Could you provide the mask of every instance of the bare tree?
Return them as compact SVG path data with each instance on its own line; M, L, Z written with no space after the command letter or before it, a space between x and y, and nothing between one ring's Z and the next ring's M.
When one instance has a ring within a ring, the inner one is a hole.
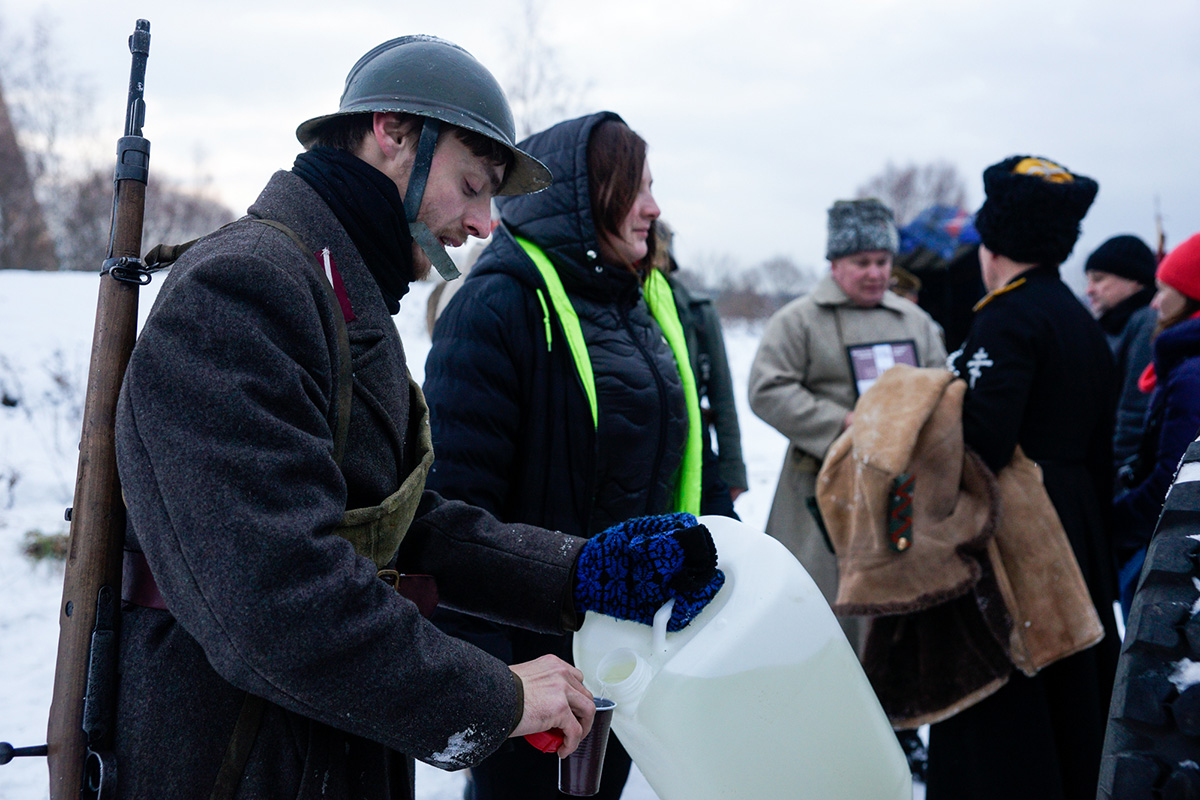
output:
M78 163L94 128L91 117L93 92L87 78L64 70L63 50L52 40L56 22L48 9L37 12L30 33L12 34L0 26L0 73L3 77L4 90L0 108L4 115L0 122L0 209L3 213L4 251L0 267L56 269L61 265L56 246L62 230L60 189L71 167L68 161ZM73 141L70 148L64 147L64 139Z
M182 184L161 176L156 179L152 177L147 189L147 213L144 221L143 238L143 251L159 243L176 244L200 237L234 220L237 215L226 205L210 196L202 190L191 190Z
M742 269L732 257L723 254L711 255L696 258L703 267L699 272L712 281L703 287L714 299L718 312L723 319L764 320L792 299L809 291L818 278L817 270L799 265L788 255L776 255L747 269Z
M53 37L55 19L46 11L38 13L29 35L11 35L0 26L0 74L7 92L0 91L0 267L98 270L107 252L111 226L113 187L112 162L93 157L108 152L94 138L94 90L86 78L71 74ZM180 243L204 234L235 218L234 212L211 196L211 177L204 169L204 152L195 153L196 173L189 186L154 170L147 189L142 251L159 242ZM22 255L13 232L17 224L34 217L30 210L44 210L44 221L30 230L42 249L39 259Z
M57 217L59 224L58 246L63 268L71 270L98 270L106 255L110 232L113 191L113 175L97 170L59 187Z
M696 255L689 262L680 264L678 279L682 280L689 289L703 290L726 284L731 276L743 271L742 265L733 254L713 251Z
M966 196L965 184L956 167L947 161L938 161L919 165L914 162L900 168L889 161L882 172L872 177L856 191L859 198L876 197L892 209L898 225L904 225L911 221L923 210L934 205L962 206Z
M62 185L62 232L59 239L59 247L65 267L69 269L90 270L98 269L108 250L113 190L113 178L110 172L95 170L77 180ZM158 243L179 244L206 234L233 220L236 216L233 211L201 190L193 190L162 176L152 175L148 184L143 229L143 252Z
M543 0L524 0L520 17L521 27L517 30L509 30L507 36L510 51L514 56L504 88L513 110L518 141L553 124L580 113L591 84L577 84L566 78L559 63L556 49L543 36Z
M805 293L817 279L814 271L802 269L791 257L784 255L776 255L763 262L751 272L759 276L762 293L774 296L795 296Z
M39 270L57 270L58 262L53 244L39 203L34 192L34 185L3 94L0 89L0 267Z

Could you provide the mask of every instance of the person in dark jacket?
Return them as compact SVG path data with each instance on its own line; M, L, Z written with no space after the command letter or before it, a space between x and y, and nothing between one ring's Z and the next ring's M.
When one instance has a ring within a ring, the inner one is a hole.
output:
M520 147L545 162L556 176L554 185L539 194L498 200L501 226L436 324L427 361L425 389L430 397L433 438L438 453L429 485L446 496L478 504L504 521L530 523L584 538L637 515L700 509L700 413L683 335L666 279L649 267L657 209L652 193L645 142L614 113L603 112L560 123L521 142ZM519 745L505 748L472 770L468 798L557 798L555 761ZM444 616L446 628L481 644L512 663L549 652L569 658L570 638L468 624ZM610 740L600 797L619 797L631 763L617 741Z
M1130 463L1138 450L1148 398L1138 387L1138 380L1151 359L1151 336L1158 317L1149 304L1154 295L1155 270L1158 262L1146 242L1133 235L1118 235L1107 240L1089 255L1084 268L1087 279L1087 297L1111 348L1117 366L1117 398L1113 448L1114 466L1118 472Z
M952 369L969 384L963 407L964 440L996 474L1011 461L1017 445L1041 467L1045 488L1065 530L1106 634L1099 644L1047 666L1031 679L1015 672L998 692L930 729L927 796L931 800L1007 798L1094 799L1119 643L1112 611L1115 585L1110 537L1103 511L1111 491L1112 357L1099 326L1059 277L1058 266L1070 254L1098 187L1094 181L1042 158L1013 156L984 171L986 199L976 216L982 273L989 292L979 304L964 346L949 357Z
M733 387L720 318L711 298L693 293L677 275L679 268L674 256L673 243L674 232L661 218L655 225L656 239L654 266L666 276L674 296L677 313L684 331L704 423L702 433L703 458L701 512L737 518L733 503L748 487L745 464L743 460L739 425Z
M920 281L917 304L929 313L942 329L947 350L953 350L961 346L969 329L973 307L986 293L981 277L978 256L979 237L973 222L973 215L958 206L934 205L923 210L910 222L900 229L900 243L893 268L909 272Z
M584 610L630 615L594 596L610 547L620 551L627 532L613 529L589 540L499 520L485 511L422 490L432 457L424 398L410 378L393 317L411 281L448 260L442 246L487 233L490 197L532 191L550 183L546 167L514 146L512 113L496 81L466 50L434 37L402 37L373 49L351 69L339 112L305 122L296 133L305 148L290 171L275 173L245 218L194 243L168 275L133 351L122 388L116 422L117 459L128 519L115 740L119 798L323 798L395 800L414 797L413 757L448 770L475 764L511 737L559 728L565 736L560 755L573 749L588 729L595 706L578 670L553 656L511 666L441 632L424 617L435 603L548 632L577 629ZM645 520L657 543L672 549L680 518ZM643 605L661 603L665 584L635 587Z
M1153 360L1139 378L1139 386L1150 398L1141 444L1131 472L1132 486L1115 500L1114 523L1119 570L1122 611L1128 612L1145 555L1167 493L1184 452L1200 431L1200 234L1196 234L1172 251L1157 268L1157 291L1150 306L1158 316L1153 338Z

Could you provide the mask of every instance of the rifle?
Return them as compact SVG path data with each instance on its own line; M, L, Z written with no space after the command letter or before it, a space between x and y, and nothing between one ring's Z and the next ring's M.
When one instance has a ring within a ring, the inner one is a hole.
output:
M151 279L139 258L149 158L149 143L142 135L145 111L143 93L150 38L148 21L139 19L128 41L132 59L124 135L118 141L111 231L107 258L103 262L85 400L75 493L72 507L66 513L70 531L60 616L60 633L46 746L15 748L0 742L0 764L23 754L48 756L51 800L112 797L116 789L116 762L111 752L115 716L116 668L125 515L117 472L115 448L115 413L119 392L136 336L138 289Z

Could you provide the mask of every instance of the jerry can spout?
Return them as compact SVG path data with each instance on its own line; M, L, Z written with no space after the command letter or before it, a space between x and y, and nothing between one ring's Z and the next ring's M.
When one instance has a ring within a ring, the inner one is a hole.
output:
M648 661L631 648L618 648L608 652L598 663L596 670L601 696L616 702L619 709L632 711L644 694L654 675L654 670Z

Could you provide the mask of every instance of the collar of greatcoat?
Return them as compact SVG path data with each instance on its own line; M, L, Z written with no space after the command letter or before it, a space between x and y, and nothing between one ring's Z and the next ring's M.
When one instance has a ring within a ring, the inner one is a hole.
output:
M809 293L815 303L820 306L833 307L857 307L850 299L833 278L831 274L825 274ZM873 308L883 308L898 313L903 313L903 304L907 302L889 290L884 295L879 305Z

